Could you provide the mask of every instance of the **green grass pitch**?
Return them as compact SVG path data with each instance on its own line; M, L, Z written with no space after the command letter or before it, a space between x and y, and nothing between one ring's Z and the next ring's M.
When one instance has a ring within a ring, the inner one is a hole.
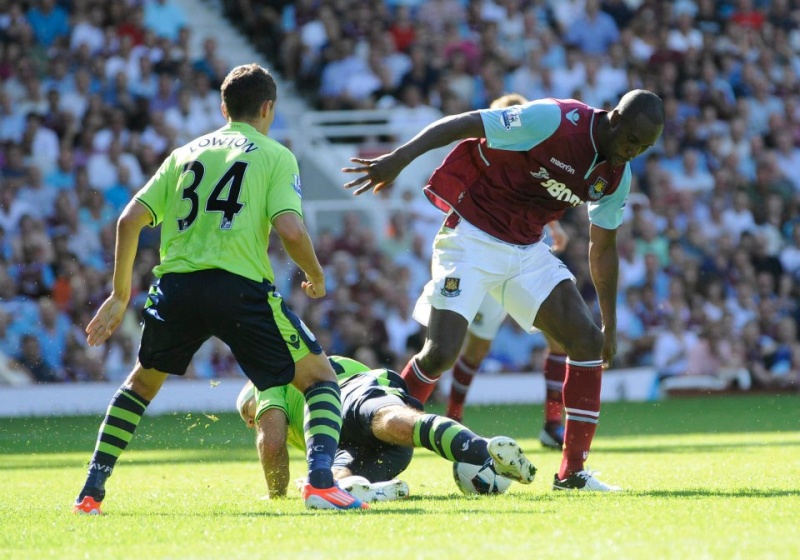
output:
M540 472L531 486L514 485L507 494L495 497L464 497L455 490L449 463L420 449L403 477L411 485L412 497L402 502L375 504L370 512L308 512L293 489L287 499L268 502L252 436L235 414L146 416L108 483L104 517L72 516L71 504L80 488L101 417L0 419L0 558L108 558L113 559L200 558L374 558L399 559L554 558L676 558L800 558L800 396L785 395L697 398L649 403L610 403L605 405L589 466L603 472L602 480L628 489L615 496L552 492L550 485L560 454L540 448L537 440L542 406L468 407L464 423L485 436L504 434L517 438ZM296 478L305 472L302 454L292 453L292 473Z

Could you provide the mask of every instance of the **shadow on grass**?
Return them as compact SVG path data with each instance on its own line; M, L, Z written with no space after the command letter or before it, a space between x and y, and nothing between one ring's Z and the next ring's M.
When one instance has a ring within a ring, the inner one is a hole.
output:
M217 465L226 463L251 462L258 463L257 453L254 447L246 450L211 450L207 452L191 452L189 456L156 458L150 457L137 457L135 452L123 457L117 466L124 468L128 465L133 466L161 465L165 464L174 465L188 464L195 465L206 463L210 465ZM93 450L89 449L84 451L87 458L78 460L74 458L59 457L57 453L49 454L42 454L41 463L36 464L32 458L27 458L23 461L9 461L0 464L0 470L35 469L56 469L74 467L84 467L88 465Z
M717 489L701 489L654 490L638 490L632 489L610 494L594 492L580 492L576 491L566 492L553 491L541 494L515 494L514 498L519 498L523 501L546 502L567 498L596 499L606 499L611 498L620 499L663 498L705 498L714 499L725 498L742 499L765 498L795 498L800 497L800 490L767 488L763 489L745 488L735 490Z
M800 411L800 394L743 394L739 395L721 395L650 402L617 402L603 403L602 407L600 432L603 437L693 434L698 432L716 434L774 432L797 432L797 418ZM525 405L485 406L467 406L464 415L464 424L483 436L500 434L521 438L536 438L541 427L542 404ZM437 404L425 408L427 412L443 414L445 405Z
M800 497L800 490L774 489L757 489L723 490L686 489L684 490L672 490L635 492L631 494L637 497L702 498L773 498Z
M732 449L758 448L779 447L800 447L800 440L796 441L768 442L765 443L757 442L738 442L734 443L728 442L693 444L679 444L635 446L618 446L610 447L598 446L592 450L596 453L682 453L714 452Z
M205 513L176 511L177 512L125 512L115 511L106 515L117 517L130 517L139 520L143 517L184 518L184 517L205 518L236 517L254 518L267 517L300 517L330 515L383 515L387 514L396 515L415 515L432 513L422 508L383 509L379 506L372 505L368 511L361 511L343 512L327 510L305 510L297 512L275 511L229 512L221 511ZM479 510L473 513L485 513L485 511Z

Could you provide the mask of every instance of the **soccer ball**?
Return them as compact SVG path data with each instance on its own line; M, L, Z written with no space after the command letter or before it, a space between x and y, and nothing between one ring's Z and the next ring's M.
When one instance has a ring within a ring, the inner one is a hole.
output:
M483 466L466 463L455 462L453 465L453 478L458 488L465 494L501 494L506 492L511 484L511 480L495 473L489 466Z

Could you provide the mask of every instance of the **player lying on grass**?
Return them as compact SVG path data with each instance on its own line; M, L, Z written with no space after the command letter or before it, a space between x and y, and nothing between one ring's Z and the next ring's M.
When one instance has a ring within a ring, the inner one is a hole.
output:
M459 423L441 416L424 413L420 402L408 394L405 383L399 375L387 369L373 369L355 360L333 355L329 360L337 374L342 396L342 431L333 469L340 486L367 501L395 499L408 496L408 484L395 479L410 463L414 447L424 447L449 461L491 466L496 473L526 485L533 481L536 470L513 439L503 436L487 439L477 435ZM256 428L257 444L270 498L285 496L290 478L287 444L302 450L306 449L303 429L305 413L303 395L290 385L274 387L260 392L248 381L237 398L237 409L248 426Z

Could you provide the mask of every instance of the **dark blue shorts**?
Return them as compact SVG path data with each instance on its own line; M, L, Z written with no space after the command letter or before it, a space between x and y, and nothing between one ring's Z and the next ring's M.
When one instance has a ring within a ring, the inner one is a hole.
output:
M139 353L139 361L143 367L177 375L184 374L192 358L202 344L212 336L216 336L228 345L245 374L259 390L290 383L294 377L296 362L310 352L317 354L322 352L320 345L296 315L290 311L272 285L267 280L260 283L218 268L187 273L169 273L158 279L151 288L142 316L144 325Z
M342 383L341 390L343 423L338 451L334 461L334 468L347 468L355 475L363 476L373 482L388 480L394 478L407 468L413 456L413 447L406 447L383 442L374 436L371 427L374 416L381 409L388 406L409 406L419 410L423 409L422 404L416 399L408 395L405 383L400 376L393 372L386 372L388 384L383 384L368 373L356 375Z

